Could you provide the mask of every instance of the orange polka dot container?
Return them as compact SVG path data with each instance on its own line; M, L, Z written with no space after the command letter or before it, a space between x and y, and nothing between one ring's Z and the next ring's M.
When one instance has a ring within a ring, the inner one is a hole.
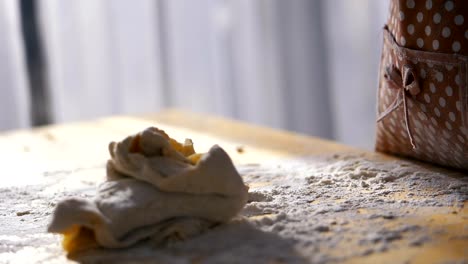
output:
M390 15L384 30L384 41L380 69L376 149L378 151L409 157L445 166L468 170L468 18L468 0L395 0L390 3Z

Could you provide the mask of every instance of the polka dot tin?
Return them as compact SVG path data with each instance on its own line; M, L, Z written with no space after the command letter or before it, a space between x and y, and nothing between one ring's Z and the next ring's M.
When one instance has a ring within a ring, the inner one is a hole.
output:
M378 151L415 158L445 166L468 170L468 44L468 4L463 0L428 0L424 1L406 0L397 0L390 3L390 16L384 30L384 42L382 52L378 97L378 115L376 149Z

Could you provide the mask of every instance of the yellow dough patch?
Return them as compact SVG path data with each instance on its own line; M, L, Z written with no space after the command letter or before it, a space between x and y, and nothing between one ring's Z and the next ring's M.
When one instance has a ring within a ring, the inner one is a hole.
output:
M67 253L72 253L92 248L97 248L98 246L97 241L96 243L94 232L88 228L77 226L75 225L68 230L64 232L63 236L62 246Z
M190 139L186 139L184 143L185 144L182 144L175 140L171 138L170 137L169 142L174 149L183 155L183 156L188 157L194 154L195 154L195 149L194 151L193 143Z
M194 165L198 162L202 155L203 154L197 154L194 149L193 143L191 139L186 139L184 143L181 143L174 139L169 136L165 131L155 128L151 128L153 131L158 133L166 139L168 140L170 145L179 153L186 158ZM128 152L135 153L142 152L141 145L141 134L137 134L132 141Z

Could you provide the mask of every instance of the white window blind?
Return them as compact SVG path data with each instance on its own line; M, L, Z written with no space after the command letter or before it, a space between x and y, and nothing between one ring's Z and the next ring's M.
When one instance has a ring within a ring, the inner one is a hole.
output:
M117 114L154 112L166 107L174 107L223 115L269 126L297 131L317 136L336 139L348 144L370 148L373 144L375 120L375 97L377 86L377 69L380 56L381 30L385 22L388 1L304 0L283 1L279 0L134 0L85 0L75 1L43 0L38 3L41 30L47 62L48 88L50 92L54 122L63 122Z
M21 33L21 26L17 1L0 0L0 130L26 127L30 125L29 112L29 105L28 86L26 70L24 62L24 54Z

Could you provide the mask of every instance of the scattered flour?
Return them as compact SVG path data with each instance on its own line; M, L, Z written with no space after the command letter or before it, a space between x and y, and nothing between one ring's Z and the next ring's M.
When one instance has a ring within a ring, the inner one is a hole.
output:
M456 215L468 198L468 179L465 175L440 171L429 170L413 162L397 161L383 162L357 155L335 155L331 157L316 157L238 166L238 170L250 187L248 201L240 216L228 224L218 226L209 232L184 242L177 242L160 248L148 243L141 243L127 250L94 250L70 257L85 263L92 263L99 259L100 263L323 263L342 261L355 257L365 256L402 247L420 247L431 242L439 230L429 228L411 220L415 210L431 210L435 207L450 207L454 211L448 213ZM67 196L76 195L90 197L97 184L91 184L78 189L45 193L40 191L51 186L39 185L18 188L0 189L0 245L0 263L18 263L14 253L23 252L27 246L40 247L43 252L35 259L35 263L63 260L63 252L59 246L59 237L44 233L55 203ZM468 242L468 236L460 236L454 239L461 239ZM65 178L73 175L65 173L59 177ZM17 212L30 212L18 216Z

